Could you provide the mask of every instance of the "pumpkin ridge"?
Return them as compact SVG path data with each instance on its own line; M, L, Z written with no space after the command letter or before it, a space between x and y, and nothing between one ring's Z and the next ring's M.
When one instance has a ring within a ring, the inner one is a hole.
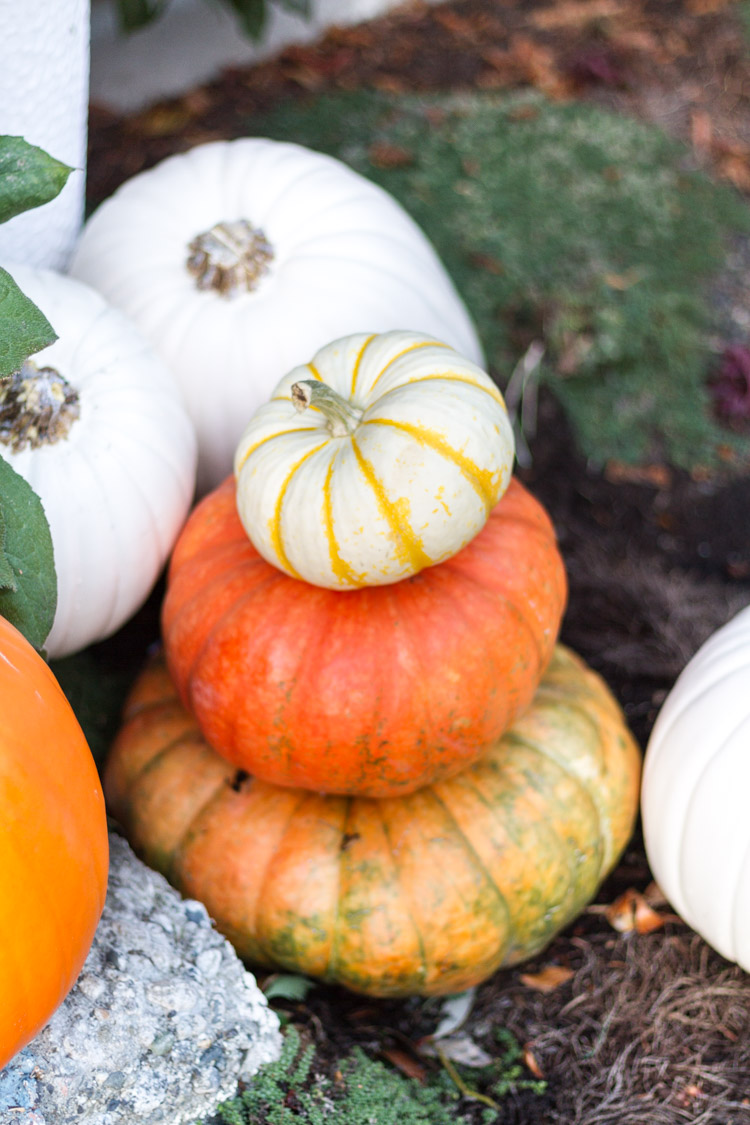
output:
M329 443L325 441L303 455L290 469L285 479L280 487L277 501L271 522L270 535L271 544L275 554L283 568L293 577L302 580L299 574L290 561L285 550L281 528L282 510L286 495L292 480L303 464Z
M700 799L702 791L702 784L706 776L725 752L732 752L732 742L737 733L746 725L750 726L750 716L746 714L740 716L739 720L726 734L720 747L713 750L712 754L704 760L700 770L694 779L689 798L685 807L681 825L679 842L675 845L675 854L679 856L688 854L686 835L691 826L692 818L690 814L695 802ZM690 697L691 710L694 703L700 699L700 693ZM742 887L741 880L737 881L735 893ZM680 870L680 881L682 884L682 874ZM681 888L685 898L685 890Z
M261 570L261 577L257 583L227 607L221 615L212 621L201 643L195 653L189 668L181 672L179 682L188 686L191 699L191 712L196 713L192 701L192 683L201 662L217 636L230 624L233 616L240 613L256 596L259 589L278 583L284 576L281 571L275 571L269 566L265 575ZM184 614L189 605L203 601L213 586L220 588L226 581L227 575L224 573L217 576L206 586L196 592L180 606L180 615ZM238 566L230 568L239 573L248 566L248 559ZM254 564L257 560L252 559L249 563Z
M358 353L352 368L352 373L350 389L350 397L354 398L356 391L357 380L358 380L363 359L365 353L371 343L376 337L377 333L371 333L363 343Z
M587 786L574 774L562 764L560 760L546 751L542 745L518 733L512 728L503 735L502 742L521 747L537 755L545 761L553 764L583 795L587 804L594 812L597 824L599 839L604 843L604 847L598 847L599 857L597 877L601 876L613 851L611 835L602 807L595 799ZM563 847L564 842L560 839L556 829L553 829L561 844L561 849L566 856L571 876L569 887L574 890L577 885L573 864L568 850ZM556 801L557 807L563 808ZM552 803L552 797L548 800Z
M370 395L373 391L378 383L388 370L397 362L405 356L410 354L414 351L428 347L438 347L447 348L448 346L441 341L430 339L426 339L414 343L404 349L389 359L378 373L370 388Z
M474 488L483 501L488 512L494 507L496 496L491 484L491 472L481 469L473 462L451 446L444 440L426 428L385 418L362 419L362 425L381 425L399 430L432 449L445 459L453 463Z
M389 499L371 464L363 455L352 434L351 445L361 472L374 494L379 508L391 528L394 545L399 556L410 563L414 574L431 565L432 561L425 553L418 538L404 517L400 517L396 504Z
M240 472L249 458L259 449L268 443L277 439L286 437L290 434L308 432L315 433L320 429L316 426L300 426L293 429L279 431L268 436L260 440L246 450L243 454L242 458L238 462L235 468L235 475ZM279 396L269 401L286 402L290 402L288 396Z
M333 518L333 506L331 492L331 482L337 457L333 457L328 466L324 483L323 496L323 512L331 569L340 581L351 586L361 586L362 582L350 565L341 555L336 537Z
M410 901L402 882L402 869L399 864L397 854L392 842L388 820L386 816L386 800L375 802L381 821L385 839L388 845L401 895L406 908L406 913L412 925L418 946L421 963L421 968L415 969L412 977L425 982L428 978L428 970L427 955L423 937L420 927L417 923L410 905Z
M496 883L491 876L485 864L469 839L463 831L459 821L444 800L440 796L435 785L427 788L427 794L437 803L448 820L465 849L473 866L478 870L489 887L500 909L500 913L505 921L505 929L506 937L510 932L508 906Z
M473 380L456 373L446 373L417 376L406 383L396 386L382 396L382 400L387 400L387 396L393 392L409 386L432 382L451 382L468 386L485 393L505 409L507 415L507 405L500 391L494 384L487 386L482 382Z
M336 896L335 903L335 909L331 929L331 940L325 979L336 981L336 969L339 959L340 931L342 897L341 893L342 879L342 868L344 861L345 850L343 844L348 834L348 829L352 811L354 798L348 795L345 799L346 805L341 835L341 841L338 853L339 858L338 867L338 884L339 892Z

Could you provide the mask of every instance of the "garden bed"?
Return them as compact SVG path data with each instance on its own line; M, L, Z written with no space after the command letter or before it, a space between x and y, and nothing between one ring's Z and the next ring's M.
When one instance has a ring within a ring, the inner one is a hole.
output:
M520 415L529 452L518 472L553 517L569 573L570 597L561 637L607 679L642 746L675 676L706 637L750 600L750 402L729 421L718 413L712 379L727 345L749 346L750 58L740 4L711 0L599 0L535 3L454 0L432 9L418 4L247 70L233 70L185 96L127 118L91 107L89 197L92 208L134 172L201 141L262 133L332 152L392 191L427 229L477 319L492 373L504 388L533 343L545 347L544 358L527 383ZM656 898L648 923L622 934L604 910L625 892L647 892L652 881L639 832L589 910L531 964L497 974L478 990L460 1034L495 1060L479 1070L438 1056L424 1043L444 1014L441 1000L372 1001L321 985L291 999L295 985L276 981L276 1005L314 1055L267 1076L244 1105L226 1112L226 1121L318 1121L333 1104L341 1121L619 1123L750 1122L750 979L709 949ZM100 758L114 730L122 695L158 634L159 590L120 635L56 667ZM94 667L99 685L94 699L89 690Z

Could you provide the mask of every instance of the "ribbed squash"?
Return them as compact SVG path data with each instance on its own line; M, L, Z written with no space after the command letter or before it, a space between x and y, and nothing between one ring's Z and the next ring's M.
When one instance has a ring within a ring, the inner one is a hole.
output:
M346 592L324 589L290 577L261 558L246 536L236 510L234 481L229 479L195 508L174 548L161 620L167 661L185 707L192 711L209 743L237 766L273 783L327 792L381 797L405 793L455 772L476 758L485 744L500 735L530 702L556 641L566 595L565 573L550 520L540 504L514 479L480 533L455 556L398 583Z
M379 997L458 992L541 950L592 898L629 839L637 807L640 755L620 710L603 681L568 650L558 647L531 707L480 760L451 779L403 797L380 800L323 795L269 785L238 770L210 748L182 704L162 663L150 666L135 685L105 771L105 791L111 811L140 855L187 895L201 901L243 958L254 964L300 972Z

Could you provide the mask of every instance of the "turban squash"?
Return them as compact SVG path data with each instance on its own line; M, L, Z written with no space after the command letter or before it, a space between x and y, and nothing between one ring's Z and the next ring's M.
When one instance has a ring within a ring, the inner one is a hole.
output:
M0 734L0 1068L44 1026L75 982L90 947L104 903L108 872L108 839L104 800L96 768L80 726L48 665L12 625L0 617L0 695L2 715Z
M268 782L329 792L380 797L408 792L456 771L473 759L529 704L556 641L566 596L565 572L551 522L541 505L514 478L480 532L453 557L400 582L345 592L321 588L290 577L266 562L251 545L237 514L234 480L230 477L193 510L173 550L162 614L162 629L167 662L184 705L193 713L209 743L237 766Z
M400 331L380 334L354 334L325 346L307 363L286 375L246 427L235 455L238 512L249 537L262 556L291 575L328 588L345 590L395 582L453 555L477 534L509 484L514 453L513 431L502 395L486 373L443 343L417 333Z
M473 764L455 776L405 796L377 800L326 795L271 785L241 771L211 749L181 702L163 664L151 664L136 683L105 769L105 790L110 808L138 853L187 895L201 901L243 958L256 965L286 968L377 996L446 993L468 988L498 969L535 954L588 903L622 851L632 829L638 798L640 754L605 683L570 651L558 646L531 707Z

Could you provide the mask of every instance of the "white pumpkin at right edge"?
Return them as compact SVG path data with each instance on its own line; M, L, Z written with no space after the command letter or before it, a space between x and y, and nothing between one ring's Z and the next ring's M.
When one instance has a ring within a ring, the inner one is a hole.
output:
M656 882L679 915L719 953L750 971L750 605L711 636L683 670L661 709L649 740L644 763L641 804L646 852Z
M231 471L234 449L246 423L284 375L330 341L357 332L377 333L404 328L439 338L481 366L483 352L467 310L425 234L389 194L336 159L297 145L257 137L207 143L169 158L130 179L97 209L84 228L71 268L72 274L95 288L139 326L174 372L197 430L199 445L198 489L205 493Z

